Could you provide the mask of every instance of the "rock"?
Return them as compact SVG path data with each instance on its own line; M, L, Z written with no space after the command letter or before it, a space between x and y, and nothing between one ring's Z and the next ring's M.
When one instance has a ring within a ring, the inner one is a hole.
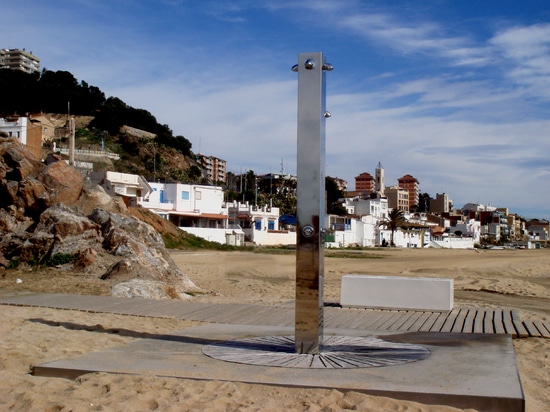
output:
M45 166L35 157L33 153L29 151L14 137L9 137L7 138L2 138L2 143L0 146L0 179L4 179L18 182L37 172L39 173Z
M99 209L108 212L127 214L127 207L119 196L115 198L106 193L104 189L100 186L95 184L85 184L78 202L75 206L78 211L86 215L90 215L94 209Z
M22 246L20 255L23 260L28 260L31 256L38 257L38 262L42 263L58 254L73 255L77 255L91 248L101 248L102 239L100 227L86 217L76 214L69 208L61 204L56 204L42 213L39 221L34 232Z
M162 298L187 298L186 292L200 290L175 264L165 247L161 236L153 227L132 216L121 199L109 197L100 186L85 185L79 172L63 161L56 161L46 166L39 161L15 139L0 138L0 267L8 267L14 261L30 269L53 261L61 262L59 270L85 270L111 282L123 282L125 286L113 287L113 292L134 296Z
M50 194L44 185L34 177L30 176L20 182L14 197L13 204L18 207L25 210L25 214L29 216L39 216L41 212L45 210L51 203L51 198Z
M130 272L131 267L132 269L132 263L126 259L122 259L113 265L100 277L102 280L111 279L116 277L120 275L124 275L127 276Z
M60 202L70 205L74 203L79 199L83 186L83 179L80 172L63 161L58 161L47 166L42 163L15 138L2 138L0 146L0 207L5 208L11 205L24 209L27 216L36 217L46 209L55 203Z
M98 258L98 254L96 250L92 248L87 248L89 249L79 252L74 262L74 269L83 269L91 266L92 265L97 263Z
M97 224L102 228L107 224L108 224L110 220L110 216L108 212L107 211L102 209L96 208L89 214L88 218Z
M0 209L0 232L13 232L13 233L26 231L35 223L33 219L29 217L24 215L24 210L23 210L12 205L4 209Z
M79 198L83 188L83 178L81 173L76 169L68 164L64 161L59 161L49 165L38 175L38 179L44 186L48 187L50 196L50 204L61 202L67 205L73 205Z
M129 281L119 283L111 288L111 294L118 297L135 298L158 299L171 299L175 298L182 299L191 299L190 295L177 293L173 288L167 287L166 283L158 281L138 279L133 279Z

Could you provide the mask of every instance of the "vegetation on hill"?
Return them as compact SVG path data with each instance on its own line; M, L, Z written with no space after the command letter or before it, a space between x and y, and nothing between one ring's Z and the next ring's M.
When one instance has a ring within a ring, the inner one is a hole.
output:
M191 150L192 144L183 136L174 136L172 130L166 125L159 124L154 116L146 110L133 108L116 97L106 98L104 93L97 87L91 86L85 81L78 82L72 74L66 71L49 71L44 69L41 73L28 74L17 70L1 69L0 74L0 115L4 116L23 115L39 113L69 113L73 116L87 116L92 119L88 125L77 130L76 137L77 149L100 150L104 147L120 155L121 160L114 164L116 171L140 174L151 180L181 181L195 183L201 181L201 171ZM133 136L119 131L125 125L154 134L155 138ZM67 145L67 139L62 139L58 144Z

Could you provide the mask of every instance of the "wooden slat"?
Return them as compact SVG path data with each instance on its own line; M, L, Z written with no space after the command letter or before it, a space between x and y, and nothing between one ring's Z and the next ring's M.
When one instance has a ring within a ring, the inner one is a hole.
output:
M529 334L520 318L518 310L512 310L511 317L512 315L512 321L516 330L517 334L517 336L521 338L525 338L529 336Z
M400 312L394 312L393 315L388 318L384 323L380 325L380 329L385 330L392 330L395 323L401 321L403 316L403 312L399 311Z
M405 321L395 329L399 330L402 330L407 331L414 323L418 321L422 314L422 312L411 312L404 317Z
M528 332L530 336L535 337L539 337L541 336L539 331L538 330L533 324L530 320L525 320L524 323L524 325Z
M424 323L420 328L419 331L429 331L433 328L436 321L440 318L444 318L444 316L439 312L434 312L436 313L431 313L427 320Z
M460 309L453 309L448 315L443 325L440 330L442 332L451 332L451 331L456 320L460 312Z
M382 315L372 326L373 329L378 329L382 327L382 325L386 323L389 319L393 317L394 314L392 312L388 311L387 313L383 313Z
M335 327L349 327L350 323L354 322L359 318L364 318L368 319L370 316L369 310L359 310L347 308L325 308L325 325L328 326L332 325Z
M506 333L512 335L515 339L518 335L513 325L512 319L512 315L511 310L507 309L508 310L503 310L503 322Z
M468 309L461 309L459 314L456 319L454 324L450 332L459 333L463 332L463 328L465 320L466 317L469 311Z
M474 328L474 321L477 315L477 309L469 309L462 328L462 332L465 333L472 333Z
M365 323L365 313L360 310L356 310L355 316L354 316L348 321L347 326L348 327L354 329Z
M414 316L414 312L402 312L400 317L391 325L390 329L393 330L401 330L403 327L409 320L411 316Z
M504 327L502 313L502 309L495 309L494 312L493 322L494 324L494 330L496 334L505 334L506 332Z
M486 311L483 309L479 309L477 310L476 310L474 319L473 324L473 333L483 333L484 329L484 320L486 315Z
M370 319L367 323L366 328L371 329L376 329L379 325L383 323L391 316L391 312L385 311L377 311L372 313L372 319Z
M444 312L440 313L440 316L436 319L431 328L430 331L437 332L441 331L441 330L447 319L453 312L451 311L446 313ZM452 317L456 316L454 313Z
M550 338L550 330L546 328L542 321L534 320L533 323L533 325L537 328L540 333L541 336L545 338Z
M429 318L432 314L432 312L417 312L418 315L413 323L409 325L407 330L412 331L419 331L420 329Z
M484 329L484 333L488 333L490 334L494 333L494 324L493 320L494 316L494 310L488 308L485 312L483 327Z

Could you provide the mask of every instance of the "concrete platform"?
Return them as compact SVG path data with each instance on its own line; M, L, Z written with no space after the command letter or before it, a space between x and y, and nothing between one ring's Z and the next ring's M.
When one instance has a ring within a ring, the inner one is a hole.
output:
M102 372L133 374L147 373L162 376L190 379L231 381L291 387L332 388L344 391L357 391L370 394L437 405L446 405L483 411L524 411L525 403L511 337L506 335L469 334L424 332L400 333L368 332L349 329L325 329L325 336L374 336L389 342L397 342L420 345L429 350L431 354L426 359L401 365L366 368L344 369L308 369L259 366L221 361L202 354L202 348L215 342L264 336L293 336L294 328L266 326L209 324L183 330L170 335L159 335L159 339L143 339L124 346L92 353L73 359L58 361L35 366L32 373L37 376L63 377L73 379L85 373Z

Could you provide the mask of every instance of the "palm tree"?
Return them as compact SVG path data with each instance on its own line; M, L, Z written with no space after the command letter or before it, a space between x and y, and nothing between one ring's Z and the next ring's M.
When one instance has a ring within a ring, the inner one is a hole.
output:
M390 211L390 212L385 220L380 222L379 225L391 230L390 246L395 247L394 240L394 233L397 228L401 226L406 222L404 216L403 211L399 209L395 208Z

